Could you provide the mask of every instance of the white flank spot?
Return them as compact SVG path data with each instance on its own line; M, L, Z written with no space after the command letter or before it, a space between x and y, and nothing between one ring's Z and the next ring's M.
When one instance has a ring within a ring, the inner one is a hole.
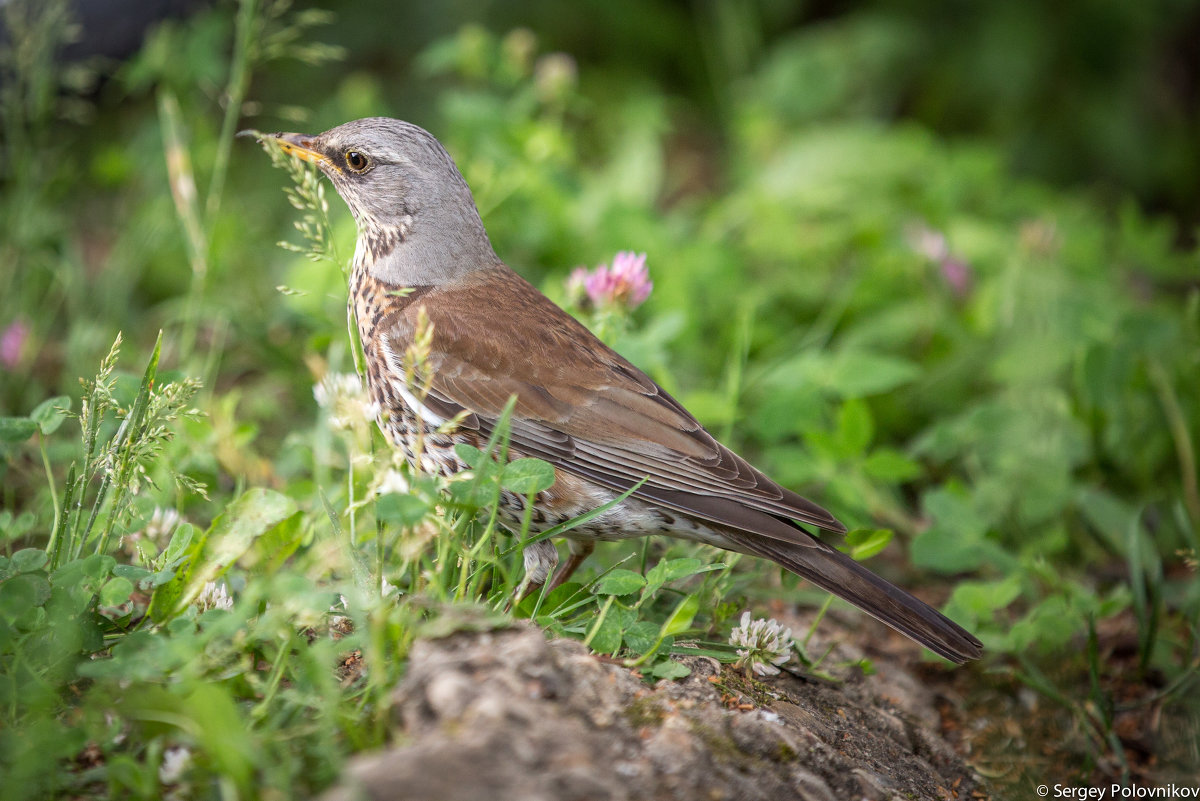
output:
M447 419L436 414L429 409L414 395L409 390L402 381L394 381L393 384L396 389L401 395L407 405L416 412L425 423L435 428L441 426Z

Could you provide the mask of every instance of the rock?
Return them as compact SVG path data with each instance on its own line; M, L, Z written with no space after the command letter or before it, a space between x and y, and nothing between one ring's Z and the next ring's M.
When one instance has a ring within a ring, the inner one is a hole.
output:
M664 681L651 688L622 666L591 656L577 641L547 641L540 630L525 626L490 632L466 632L414 644L408 674L396 691L397 746L353 760L340 784L323 795L324 801L375 800L613 801L671 798L738 800L797 798L806 801L859 798L940 799L969 796L977 780L951 747L927 726L928 701L918 702L916 716L873 693L862 679L837 684L782 676L768 683L751 681L705 657L684 657L693 674L679 682Z

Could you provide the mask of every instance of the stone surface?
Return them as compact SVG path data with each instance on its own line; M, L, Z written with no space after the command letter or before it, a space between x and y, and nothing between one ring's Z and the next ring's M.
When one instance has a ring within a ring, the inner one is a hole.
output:
M464 633L414 644L409 672L396 694L397 746L353 761L341 783L323 796L326 801L375 800L614 801L673 798L717 800L786 799L968 799L976 783L971 771L931 726L932 702L911 677L884 682L885 696L860 676L840 683L783 676L755 683L705 657L684 658L693 674L680 682L663 681L652 688L625 667L590 655L577 641L549 641L534 627L519 627L497 631Z

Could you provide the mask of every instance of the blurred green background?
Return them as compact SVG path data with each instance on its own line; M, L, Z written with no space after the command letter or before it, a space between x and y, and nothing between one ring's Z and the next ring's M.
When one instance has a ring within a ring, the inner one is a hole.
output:
M1045 731L1083 776L1159 777L1196 758L1200 713L1188 699L1200 663L1196 446L1200 423L1200 65L1200 3L1181 0L1030 2L725 2L330 3L318 9L269 0L196 4L147 29L143 45L121 60L87 53L88 33L66 3L10 1L1 7L9 34L2 61L3 159L0 165L0 415L19 417L92 375L119 330L131 354L127 392L161 328L164 369L201 379L200 420L182 421L157 470L161 489L135 498L129 531L163 505L208 522L244 487L271 487L294 499L321 526L320 490L341 510L348 504L311 391L326 370L351 370L342 265L353 251L353 220L332 197L333 262L277 248L279 239L303 244L277 173L252 141L231 139L237 129L321 131L352 118L388 114L423 125L444 142L467 177L500 257L560 302L572 267L607 262L618 249L646 252L655 292L612 336L615 346L680 398L712 430L779 480L820 500L853 528L889 528L898 541L871 565L916 587L983 638L992 656L993 716L1022 714L999 699L1030 686L1063 717ZM63 434L0 444L0 523L7 552L44 544L54 503L46 474L61 480L78 444ZM208 498L173 488L167 468L208 484Z

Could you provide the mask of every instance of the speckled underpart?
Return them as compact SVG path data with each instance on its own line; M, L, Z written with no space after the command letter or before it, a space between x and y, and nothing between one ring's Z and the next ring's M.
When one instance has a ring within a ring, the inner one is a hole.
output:
M387 438L403 451L407 461L424 472L449 476L465 467L453 452L455 441L450 435L436 432L437 426L426 424L405 399L405 377L400 361L408 343L393 342L387 334L396 320L409 305L418 301L428 288L407 289L387 286L369 274L366 268L367 261L361 249L351 277L350 300L358 327L365 358L368 391L379 409L378 425ZM418 452L421 458L417 465Z

